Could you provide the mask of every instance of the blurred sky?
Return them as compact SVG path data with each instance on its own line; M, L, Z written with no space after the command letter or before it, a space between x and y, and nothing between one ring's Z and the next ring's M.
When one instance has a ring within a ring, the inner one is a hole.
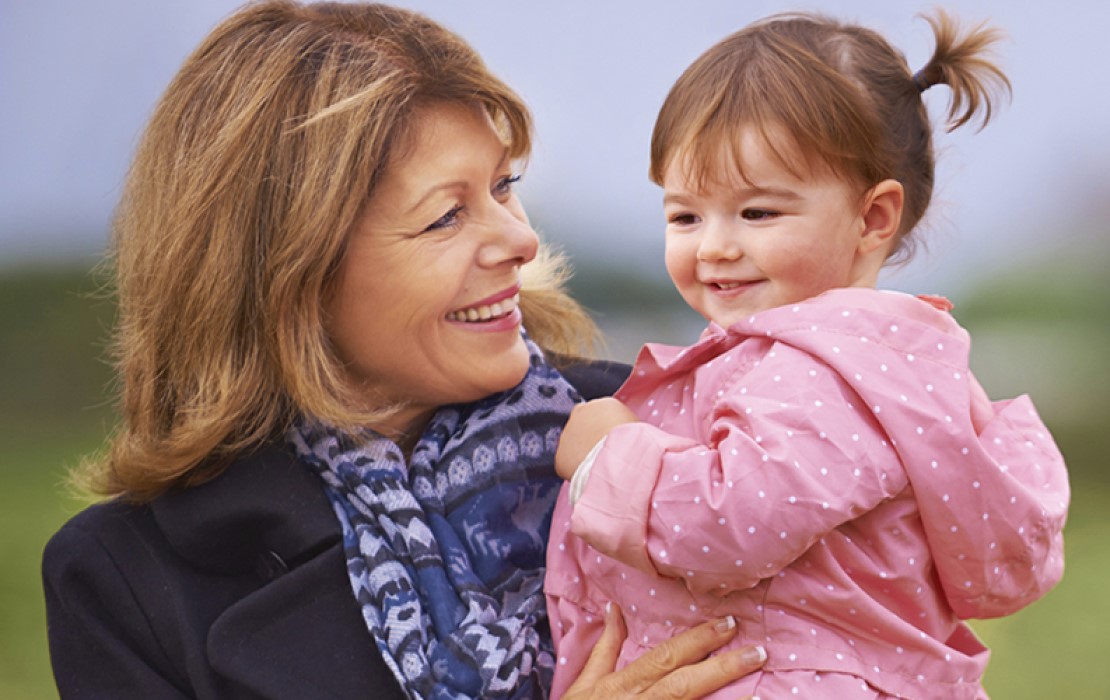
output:
M685 66L712 43L757 17L784 10L813 9L862 22L884 33L919 68L932 46L928 25L914 15L933 6L932 1L846 0L798 4L768 0L659 0L504 2L448 0L411 0L399 3L425 12L468 38L497 73L522 94L535 113L538 141L521 193L536 226L576 257L663 275L661 192L647 180L648 144L653 120L666 91ZM45 258L92 256L103 248L111 215L133 147L153 104L184 57L213 25L239 5L235 0L0 0L0 254L0 264ZM967 22L990 18L1010 34L1000 53L1014 87L1014 100L987 129L939 136L938 194L927 220L930 249L886 283L912 291L959 292L968 282L1015 260L1082 246L1096 234L1084 221L1110 214L1110 92L1105 45L1110 35L1110 3L1031 0L959 0L946 6ZM940 114L949 96L943 86L926 94L933 114Z

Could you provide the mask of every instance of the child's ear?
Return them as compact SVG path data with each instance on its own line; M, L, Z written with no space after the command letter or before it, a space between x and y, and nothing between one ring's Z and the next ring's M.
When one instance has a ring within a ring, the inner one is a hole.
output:
M893 240L899 229L904 203L904 191L901 183L892 179L887 179L878 183L866 193L861 211L863 224L859 252L865 254L869 253L886 245Z

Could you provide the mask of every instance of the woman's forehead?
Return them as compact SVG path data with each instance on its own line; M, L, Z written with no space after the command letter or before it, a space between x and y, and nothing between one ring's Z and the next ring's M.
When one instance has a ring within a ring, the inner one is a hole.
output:
M406 137L406 147L394 151L371 195L368 207L375 210L388 210L393 214L407 215L435 192L455 187L464 189L472 185L477 177L484 182L489 171L502 168L509 159L509 148L497 132L491 119L484 109L462 104L443 103L423 108L415 113Z

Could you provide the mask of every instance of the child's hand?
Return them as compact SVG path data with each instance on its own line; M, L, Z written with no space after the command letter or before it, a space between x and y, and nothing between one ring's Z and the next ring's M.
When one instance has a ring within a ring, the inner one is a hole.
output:
M616 426L639 421L638 417L620 401L614 398L608 397L589 401L574 407L564 428L557 450L555 461L556 472L563 478L569 480L592 448Z

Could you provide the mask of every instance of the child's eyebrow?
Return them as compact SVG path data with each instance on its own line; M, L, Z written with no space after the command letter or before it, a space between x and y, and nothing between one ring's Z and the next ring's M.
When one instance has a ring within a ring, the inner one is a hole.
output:
M793 201L801 200L802 196L795 191L787 188L775 187L766 187L753 186L746 188L739 188L734 191L738 198L747 198L761 196L767 196L779 199Z
M737 200L747 199L761 196L794 202L803 199L801 195L791 189L779 187L770 187L750 186L736 188L731 191ZM664 193L663 204L684 204L690 199L699 196L695 193L679 192Z

